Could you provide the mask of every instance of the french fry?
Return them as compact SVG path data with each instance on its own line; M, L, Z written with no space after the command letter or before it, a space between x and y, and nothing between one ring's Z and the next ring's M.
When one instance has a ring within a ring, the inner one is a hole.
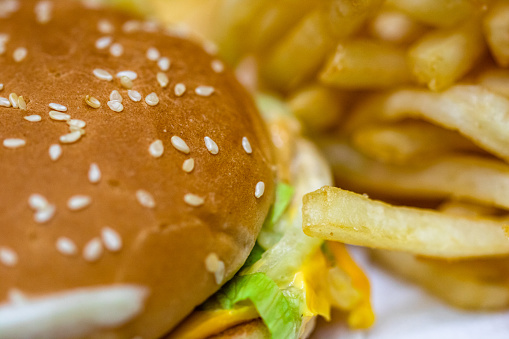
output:
M288 100L288 105L296 117L302 122L309 132L315 134L333 128L341 118L344 113L346 106L347 99L345 95L325 86L317 84L313 84L305 87L292 94Z
M309 236L351 244L383 249L403 251L419 255L443 258L470 258L509 254L509 239L504 232L504 223L496 222L489 219L456 217L432 210L404 207L397 207L378 201L371 200L365 196L333 187L325 187L305 195L303 199L303 231Z
M481 73L478 80L480 85L497 94L502 95L509 98L509 70L505 69L491 69Z
M509 161L509 106L509 99L494 93L481 86L463 85L456 85L441 93L434 93L423 90L400 90L386 96L376 96L358 110L360 117L354 117L355 122L347 123L351 128L360 126L364 122L396 121L411 118L421 118L449 129L456 130L482 148Z
M416 20L428 25L439 27L451 27L456 25L473 14L474 14L477 9L472 0L388 0L387 5L392 6L404 12Z
M439 157L449 153L458 152L474 152L481 153L480 149L470 141L457 133L431 124L419 121L408 121L392 124L381 124L369 125L354 131L351 137L353 145L363 153L377 160L391 164L407 164L418 163L425 159L429 159Z
M360 29L365 20L373 11L379 7L381 0L352 1L344 0L332 0L323 3L299 22L271 51L263 64L262 73L265 79L273 86L282 90L287 90L295 88L305 80L309 79L320 66L327 54L333 50L336 42L347 37Z
M339 141L327 143L322 142L322 150L330 164L337 179L341 184L357 191L400 198L435 199L454 198L477 202L490 206L495 206L509 210L509 166L500 161L472 156L449 156L433 159L424 159L419 165L409 166L388 165L373 160L361 154L346 143Z
M382 89L410 83L411 77L410 71L407 65L405 49L388 44L371 40L355 40L350 42L341 43L337 46L336 51L323 70L320 74L320 79L322 83L344 89Z
M251 30L249 39L252 50L258 52L262 53L280 39L293 27L307 14L316 8L320 2L319 1L297 0L280 0L271 2L266 10L257 18L257 22L252 23L255 28Z
M410 254L390 251L374 250L372 254L372 259L379 264L407 279L423 286L430 292L456 307L479 310L491 310L509 307L509 258L505 257L501 258L470 260L455 262L448 262L443 260L429 259L416 257Z
M412 42L426 31L426 27L408 16L404 13L399 11L385 9L380 11L368 24L368 28L371 36L380 40L383 41L399 44L406 44Z
M497 63L502 67L508 67L509 65L509 2L504 0L500 0L493 4L484 19L484 30L490 50Z
M481 32L480 25L477 20L473 20L454 28L450 29L437 30L427 34L417 41L410 49L408 53L409 63L413 73L419 83L426 84L431 90L436 91L442 90L450 86L468 72L478 60L485 50L485 46Z

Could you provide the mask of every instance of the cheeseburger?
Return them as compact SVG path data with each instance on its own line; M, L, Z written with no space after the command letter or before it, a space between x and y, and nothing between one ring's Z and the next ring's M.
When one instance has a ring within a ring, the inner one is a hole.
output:
M306 337L317 314L328 318L331 301L328 271L334 266L333 255L323 255L322 240L308 238L301 232L301 198L304 193L331 183L327 167L312 145L299 138L296 124L274 98L263 97L259 100L268 122L263 121L252 98L206 44L192 42L149 22L91 2L64 1L0 0L0 339L123 338L127 339L233 337L239 334L278 338ZM366 305L344 307L370 317Z

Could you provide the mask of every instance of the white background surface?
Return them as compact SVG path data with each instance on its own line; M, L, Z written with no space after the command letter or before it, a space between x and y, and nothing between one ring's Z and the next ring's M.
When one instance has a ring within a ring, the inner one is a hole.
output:
M426 293L418 287L392 276L387 272L370 264L361 250L356 249L353 254L357 261L364 269L370 279L372 291L372 302L376 316L376 324L368 331L351 331L338 319L333 319L331 323L320 322L312 339L476 339L480 338L497 339L509 339L509 311L492 313L467 312L452 308Z

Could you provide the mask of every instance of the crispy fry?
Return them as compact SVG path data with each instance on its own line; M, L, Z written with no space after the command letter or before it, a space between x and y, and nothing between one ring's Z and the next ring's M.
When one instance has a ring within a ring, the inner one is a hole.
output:
M423 90L400 90L386 96L377 96L366 102L355 113L359 115L354 117L352 122L348 123L350 130L358 127L367 122L396 121L408 118L421 118L437 124L449 129L456 130L471 140L482 148L495 154L506 160L509 160L509 105L509 99L494 93L481 86L456 85L441 93L433 93Z
M333 187L324 187L316 191L305 195L303 201L303 229L307 235L351 244L383 249L397 250L425 256L445 258L470 258L509 254L509 241L504 232L504 223L482 218L469 218L452 216L432 210L404 207L397 207L378 201L371 200L365 196Z
M326 66L320 75L320 80L326 84L345 89L381 89L409 83L411 78L410 72L407 65L405 49L380 42L368 40L357 40L338 44L335 54L328 62Z
M471 156L449 156L433 159L424 159L420 164L413 166L406 166L388 165L375 161L364 156L344 142L336 141L337 142L322 143L322 148L333 169L335 175L342 184L358 191L395 197L404 198L434 199L455 198L478 202L485 205L509 209L509 166L500 161Z
M372 255L373 260L401 276L422 285L429 291L454 306L469 309L477 309L490 310L504 308L509 306L509 258L505 257L490 259L449 262L441 260L419 258L410 254L387 251L375 250Z
M505 67L509 66L509 2L503 0L499 0L491 7L484 19L484 30L489 47L492 54L497 62L501 67Z
M289 98L288 103L293 112L311 133L317 133L322 132L335 126L340 119L344 112L347 100L346 95L322 85L314 84L303 88L296 92Z
M393 124L383 124L369 125L353 132L352 137L352 144L363 153L373 158L386 163L393 164L409 164L422 162L422 159L429 159L439 157L452 152L482 152L479 148L467 139L456 133L425 122L417 121L409 121Z
M470 16L477 10L472 0L388 0L387 4L395 7L417 20L428 25L440 27L450 27L454 26Z
M295 88L304 80L309 79L320 66L327 54L332 51L337 40L343 39L357 31L372 12L379 7L381 0L352 1L342 0L334 0L325 2L309 14L279 42L269 54L261 73L271 85L284 90Z
M485 47L479 24L477 20L473 20L452 29L437 30L425 35L412 46L408 52L409 60L412 70L419 83L426 84L431 90L436 91L442 90L450 86L468 72L478 60L484 51Z

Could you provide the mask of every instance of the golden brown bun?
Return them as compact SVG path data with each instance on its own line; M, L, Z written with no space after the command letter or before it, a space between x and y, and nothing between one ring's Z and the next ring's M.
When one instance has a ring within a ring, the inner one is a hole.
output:
M158 32L123 32L122 25L130 18L112 11L103 9L93 10L71 1L54 1L49 22L43 24L36 21L35 1L21 1L21 7L0 21L0 33L8 34L9 39L0 58L0 81L4 86L0 98L15 93L27 102L27 111L0 106L0 143L9 137L26 140L26 146L14 149L0 145L0 308L12 305L12 291L19 291L28 299L89 286L99 287L132 284L149 288L143 312L119 327L87 335L96 338L157 338L170 329L215 291L241 267L252 247L273 199L274 179L271 145L262 122L251 99L228 70L218 73L211 68L214 58L196 44ZM85 134L76 143L62 144L58 139L70 130L65 122L49 119L50 103L64 104L72 118L86 121ZM34 193L40 194L56 207L55 215L46 223L37 223L27 200ZM156 79L158 64L147 59L146 50L154 46L171 61L168 87L162 88ZM141 102L133 102L114 74L125 70L135 71L138 76L132 88L143 95ZM124 47L123 55L116 57L95 47L96 39L107 35ZM213 252L225 265L224 279L218 285L213 274L206 269L205 259ZM120 235L122 246L117 252L108 249L100 234L108 226ZM83 251L94 237L102 243L103 251L95 261L84 259ZM90 205L74 212L67 207L68 200L77 194L91 197ZM123 97L123 112L117 113L108 107L109 94L117 89ZM77 254L64 255L56 247L61 236L70 239L76 246ZM136 198L136 192L141 189L151 193L155 202L155 208L143 207ZM159 159L150 155L148 146L157 139L162 141L165 151ZM172 147L171 136L180 136L191 149L188 155ZM90 183L87 174L92 163L97 163L102 176L98 183ZM183 198L189 192L205 199L203 205L196 207L186 203ZM213 86L216 91L208 97L199 96L193 90L201 85ZM112 81L100 80L92 74L95 68L104 69L115 77ZM104 19L113 24L114 32L110 34L99 33L98 22ZM52 160L48 153L51 144L60 144L63 150L60 159ZM205 146L204 136L210 137L219 147L218 155L211 154ZM146 105L144 97L154 91L161 101L155 106ZM102 106L96 110L84 102L87 94L100 100ZM188 158L194 158L195 166L191 173L183 172L182 163ZM25 47L28 54L17 63L13 54L17 47ZM174 94L174 85L184 83L188 89L180 98ZM265 192L260 198L254 197L257 182L265 182ZM246 153L241 142L246 136L252 147L252 154ZM43 118L40 122L27 121L23 117L37 114Z

